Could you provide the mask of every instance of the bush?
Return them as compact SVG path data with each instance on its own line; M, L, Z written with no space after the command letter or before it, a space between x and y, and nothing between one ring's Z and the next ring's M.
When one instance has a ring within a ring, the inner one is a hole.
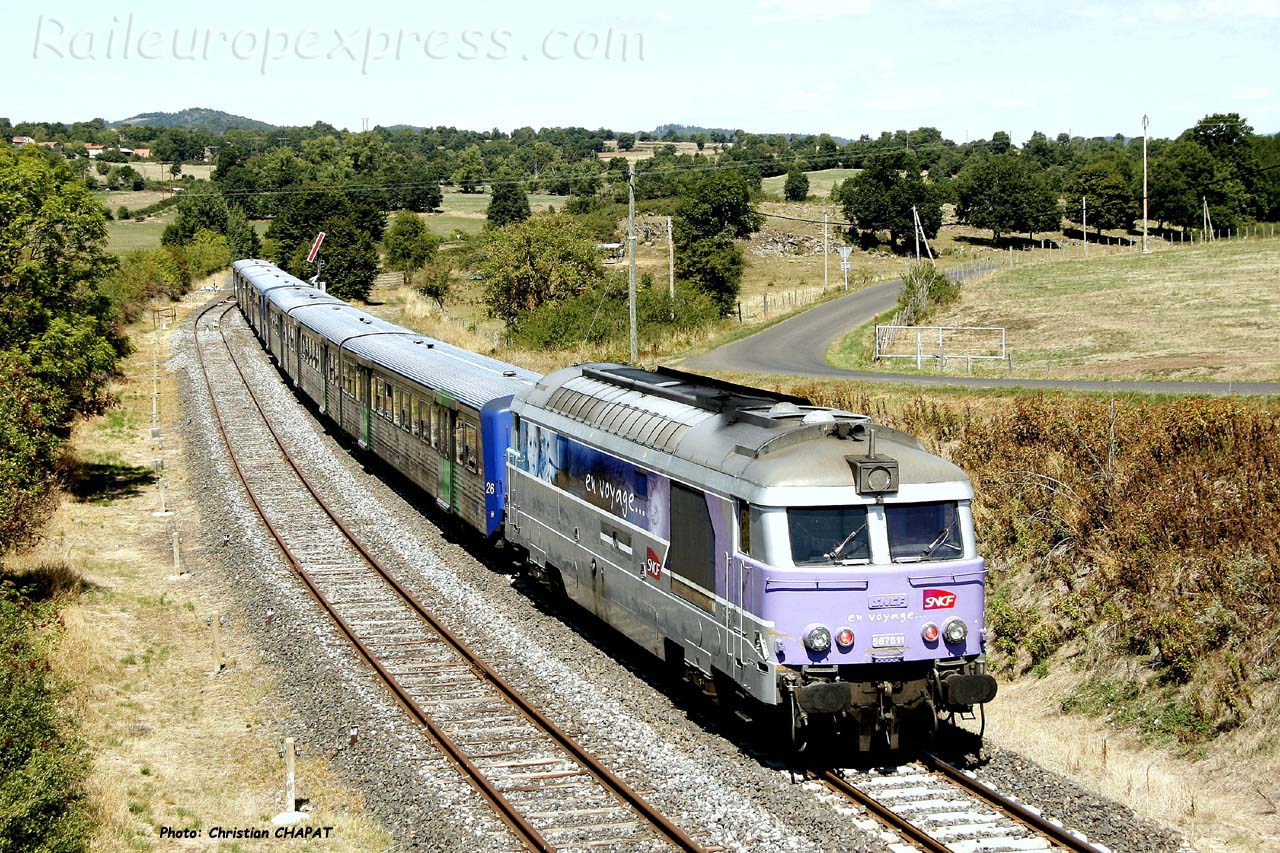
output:
M131 218L129 209L127 206L121 205L116 212L116 218L122 222Z
M604 283L572 299L551 305L545 305L524 315L513 328L513 339L521 345L533 349L569 349L583 343L598 344L625 341L629 336L627 285L627 276L617 272ZM637 317L638 337L652 341L675 332L685 332L703 327L720 316L717 304L700 289L684 282L677 282L676 296L673 304L665 287L655 286L647 273L637 285ZM674 304L675 320L671 319Z
M43 632L52 608L34 602L8 588L0 588L0 672L0 853L23 851L70 853L86 849L91 827L83 785L89 762L73 729L59 720L58 700L64 688L51 678Z

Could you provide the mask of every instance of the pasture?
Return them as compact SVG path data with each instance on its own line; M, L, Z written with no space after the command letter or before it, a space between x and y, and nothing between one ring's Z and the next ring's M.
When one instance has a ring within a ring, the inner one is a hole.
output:
M860 169L851 169L838 168L814 171L808 171L804 173L809 179L809 196L824 197L829 197L833 186L859 173ZM765 194L781 198L786 177L784 174L763 179L762 190Z
M1079 258L1004 270L963 284L959 301L930 320L931 325L1006 326L1014 376L1096 379L1167 379L1272 380L1280 376L1280 294L1274 283L1280 279L1280 240L1229 240L1195 247L1158 244L1162 249L1146 256L1130 251L1086 260ZM858 349L845 339L833 349L831 360L841 366L856 366Z
M467 235L474 235L482 231L486 222L486 211L491 197L488 192L478 193L444 192L440 213L425 214L424 219L429 229L441 236L448 237L458 230ZM553 207L560 209L568 197L547 194L529 193L530 208L535 212L543 211Z

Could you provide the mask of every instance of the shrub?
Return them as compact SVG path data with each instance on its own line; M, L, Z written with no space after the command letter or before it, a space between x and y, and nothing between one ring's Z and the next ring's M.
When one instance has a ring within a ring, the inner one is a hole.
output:
M0 672L0 853L23 851L70 853L86 849L90 826L83 784L89 762L73 729L59 719L58 700L64 688L52 678L41 630L50 610L7 588L0 588Z

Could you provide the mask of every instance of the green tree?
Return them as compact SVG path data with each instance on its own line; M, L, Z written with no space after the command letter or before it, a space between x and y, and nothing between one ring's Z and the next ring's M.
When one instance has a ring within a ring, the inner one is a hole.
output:
M1002 233L1024 232L1031 236L1038 230L1055 230L1062 225L1056 196L1034 172L1024 156L1009 153L1001 155L979 155L971 159L956 177L957 216L974 227L993 230L993 240L998 241Z
M733 242L735 238L745 238L760 227L763 218L751 206L750 181L738 171L709 172L692 181L676 210L673 235L676 251L676 274L701 288L714 299L723 314L731 312L738 293L745 262L741 248Z
M1068 195L1074 202L1084 197L1087 201L1087 213L1088 223L1094 226L1100 236L1103 229L1129 228L1138 214L1138 200L1134 191L1120 171L1116 162L1111 159L1100 159L1086 165L1081 168L1068 186ZM1080 207L1068 203L1069 217L1074 218Z
M261 252L261 240L243 210L236 206L231 206L228 211L226 226L226 238L232 259L257 258Z
M571 216L560 214L540 214L505 228L488 230L482 238L478 270L485 280L487 306L491 314L511 324L517 323L522 315L540 306L574 297L600 282L604 274L602 262L591 238Z
M491 185L491 199L486 211L487 220L496 227L527 220L532 215L527 194L518 179L511 172L505 171Z
M372 236L350 219L342 216L335 216L320 223L320 227L326 234L320 255L324 262L322 276L330 293L341 299L367 301L378 270L378 256ZM292 273L301 278L309 278L315 272L305 260L310 246L299 244L294 250L289 267Z
M634 149L636 142L636 138L635 134L629 133L618 134L617 141L617 147L619 151L629 151Z
M913 205L917 210L926 237L933 238L941 226L941 203L934 188L925 184L914 162L906 162L903 170L891 156L880 156L871 159L864 170L842 184L839 200L846 216L859 230L871 233L888 230L892 246L896 248L900 239L914 233Z
M705 173L691 182L677 208L674 229L677 246L699 239L727 233L731 238L745 238L758 229L764 218L753 209L750 197L750 185L746 177L735 169Z
M105 250L106 233L103 210L72 170L32 149L0 149L0 311L0 414L0 554L30 537L52 504L48 501L58 450L76 415L100 412L113 401L109 384L118 359L129 347L116 328L114 310L99 284L115 264Z
M809 187L809 180L806 174L798 169L794 168L788 171L784 186L784 198L789 201L803 201L808 197Z
M439 241L427 228L421 217L411 211L397 211L392 217L383 239L387 265L390 269L404 273L406 283L412 283L412 275L428 263L438 248Z
M474 145L460 152L456 159L453 176L453 180L463 193L476 193L481 191L485 176L485 164L479 148Z
M365 199L327 188L312 188L292 193L268 228L265 236L274 242L277 248L277 260L288 262L301 246L304 256L325 222L331 219L345 219L368 235L372 241L380 240L385 226L385 214Z
M176 206L177 214L173 223L166 227L162 241L171 245L183 245L189 243L197 232L203 229L219 233L226 233L229 210L226 201L217 187L208 182L196 182L180 195Z

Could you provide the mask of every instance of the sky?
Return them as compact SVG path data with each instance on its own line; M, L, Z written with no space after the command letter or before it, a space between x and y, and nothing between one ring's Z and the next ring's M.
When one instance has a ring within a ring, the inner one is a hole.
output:
M57 4L4 4L0 41L6 57L0 114L13 120L117 120L142 112L207 106L281 125L308 125L318 120L355 130L380 124L445 125L474 129L567 126L643 131L668 122L764 132L828 133L848 137L931 125L953 140L988 138L999 129L1021 143L1035 130L1086 136L1141 135L1141 115L1149 114L1152 136L1174 136L1210 112L1240 112L1260 132L1280 132L1280 80L1274 72L1280 40L1280 0L1179 0L1042 4L1004 0L766 0L679 2L407 2L321 3L292 0L193 4L65 0Z

